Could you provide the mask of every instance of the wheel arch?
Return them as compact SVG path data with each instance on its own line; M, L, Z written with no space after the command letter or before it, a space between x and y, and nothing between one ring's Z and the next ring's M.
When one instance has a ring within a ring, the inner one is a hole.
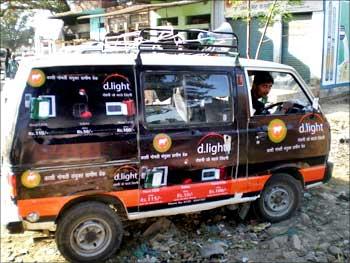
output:
M268 181L266 183L271 180L272 176L273 177L277 175L275 174L284 173L288 174L301 183L303 189L305 185L304 179L302 175L299 170L301 168L296 164L286 164L284 165L280 165L270 169L271 174L272 174Z
M68 202L63 206L55 220L56 225L64 213L74 206L78 204L91 201L98 202L108 205L111 205L113 209L121 218L121 219L126 220L127 218L127 211L121 200L116 197L105 195L86 195L88 196L83 196L73 199Z

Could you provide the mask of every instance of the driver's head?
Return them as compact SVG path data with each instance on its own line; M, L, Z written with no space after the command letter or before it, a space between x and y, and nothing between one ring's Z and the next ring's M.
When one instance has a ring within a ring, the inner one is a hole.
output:
M269 72L257 72L254 77L254 80L252 89L253 93L256 98L266 97L270 91L274 81L272 77Z

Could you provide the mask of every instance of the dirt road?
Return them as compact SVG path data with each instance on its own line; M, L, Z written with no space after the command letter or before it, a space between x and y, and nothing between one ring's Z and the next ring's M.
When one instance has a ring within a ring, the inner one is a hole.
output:
M330 183L322 187L305 192L302 208L294 217L281 223L273 224L261 221L254 213L253 209L244 221L240 220L235 213L223 208L196 214L173 216L168 218L143 220L134 222L126 228L123 244L118 254L107 262L170 262L177 261L224 262L350 262L349 203L349 142L345 140L349 138L349 105L345 103L329 103L323 106L332 127L332 148L330 158L335 164L333 178ZM46 236L40 233L28 233L16 235L9 235L2 227L1 232L1 262L65 262L64 258L60 255L56 247L53 236Z

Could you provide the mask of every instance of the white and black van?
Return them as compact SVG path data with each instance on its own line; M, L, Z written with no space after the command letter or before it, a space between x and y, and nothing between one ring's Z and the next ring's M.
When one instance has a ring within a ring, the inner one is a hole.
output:
M200 32L202 41L186 42L180 36L184 31L161 32L156 41L142 39L152 34L152 30L144 30L131 44L115 45L116 54L111 49L102 54L75 54L35 59L21 67L14 82L18 103L14 111L13 124L9 123L9 139L2 165L6 168L14 203L18 212L18 220L9 223L8 228L14 231L19 229L56 231L57 246L66 259L76 262L95 262L111 257L119 248L123 235L122 221L206 210L222 206L256 201L262 216L267 220L275 222L289 218L299 206L303 189L319 185L330 179L332 166L328 161L330 146L330 127L315 98L297 72L289 66L265 61L241 59L232 51L238 45L216 44L223 33ZM257 114L253 107L251 90L255 75L267 71L274 80L264 112Z

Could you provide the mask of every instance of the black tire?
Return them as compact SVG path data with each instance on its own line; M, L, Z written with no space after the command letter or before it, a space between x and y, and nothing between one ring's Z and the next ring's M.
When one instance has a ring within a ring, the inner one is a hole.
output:
M95 202L84 202L73 207L63 214L58 223L56 234L56 243L59 250L66 259L71 262L101 262L106 259L111 257L117 250L120 246L123 234L123 228L117 214L109 207L103 203Z
M265 186L257 203L258 208L260 213L263 218L271 222L278 222L287 219L300 207L302 199L302 187L300 182L288 174L284 174L276 174L272 176Z

